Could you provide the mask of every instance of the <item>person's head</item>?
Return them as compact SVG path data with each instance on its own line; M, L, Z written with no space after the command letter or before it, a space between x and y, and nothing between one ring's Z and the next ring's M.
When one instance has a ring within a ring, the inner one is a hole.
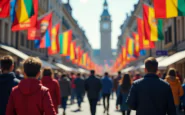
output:
M176 77L176 69L174 68L170 68L168 71L167 75L174 78Z
M93 77L95 75L95 71L93 70L90 71L90 72Z
M14 60L12 56L8 55L4 56L3 56L0 61L1 65L1 69L3 73L5 72L9 72L13 71L14 67Z
M79 73L77 73L77 77L80 78L81 76L81 74Z
M24 74L25 78L34 78L38 79L40 75L40 71L42 66L41 60L38 58L33 57L29 57L29 58L25 60L23 64Z
M75 73L71 72L71 76L75 75L73 74Z
M108 78L109 75L107 71L106 73L105 71L104 76L107 76Z
M158 64L157 60L153 57L150 57L146 59L144 63L145 63L145 72L148 73L155 73L155 75L158 70Z
M136 76L140 76L140 73L138 72L135 73Z
M66 74L62 74L62 78L68 77L67 76Z
M18 76L19 75L23 72L20 71L22 70L18 68L18 70L17 68L15 72Z
M54 76L53 71L50 67L46 67L43 69L42 76L45 77L45 76L52 77L53 79Z
M130 90L131 84L131 79L129 74L124 74L124 76L122 78L120 83L121 87L121 91L124 92L128 92Z
M121 76L121 71L118 71L118 76Z

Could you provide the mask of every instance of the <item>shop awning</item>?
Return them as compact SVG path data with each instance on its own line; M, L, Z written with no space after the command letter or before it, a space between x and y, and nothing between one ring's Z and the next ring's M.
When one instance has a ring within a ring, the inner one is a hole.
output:
M72 70L73 72L73 68L67 66L60 63L55 63L55 65L65 71L71 72Z
M24 60L28 58L29 56L26 54L12 47L1 44L0 43L0 48L1 48L7 51L12 53L20 58ZM51 67L52 69L56 69L57 67L43 60L41 60L44 68L45 67L48 66L46 67Z
M90 72L86 70L81 68L78 68L78 70L80 73L84 73L88 74Z
M163 56L161 57L156 58L157 62L159 63L163 60L169 57L165 56ZM139 68L144 69L145 67L145 65L144 64Z
M29 56L22 52L12 47L0 44L0 48L1 48L7 51L12 53L20 58L24 60L28 58Z
M120 72L125 73L126 73L135 69L135 67L133 66L129 67L125 69L124 69Z
M165 69L169 66L185 58L185 51L181 51L181 52L176 53L171 56L170 56L167 58L163 60L159 63L159 69Z

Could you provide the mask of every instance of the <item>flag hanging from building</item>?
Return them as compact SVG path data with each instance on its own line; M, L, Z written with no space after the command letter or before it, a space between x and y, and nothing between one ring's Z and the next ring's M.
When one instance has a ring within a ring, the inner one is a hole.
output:
M127 53L129 56L133 56L134 54L134 43L133 39L132 39L129 37L127 37L126 40L126 45Z
M185 16L185 0L153 0L154 3L155 15L156 18L170 18L180 16Z
M145 39L152 41L157 41L162 40L164 39L163 32L162 33L163 29L163 23L162 19L155 19L155 13L153 8L145 4L143 4L143 11L144 23L144 27Z
M31 39L34 40L35 46L35 48L47 48L51 47L51 38L52 22L52 12L46 15L37 22L37 26L34 28L30 28L28 31L29 34L27 35L30 36Z
M86 67L87 65L87 61L88 53L84 53L83 56L83 66Z
M76 42L74 41L73 40L70 44L70 60L72 61L76 59L76 52L75 54Z
M26 30L26 29L36 26L37 19L38 13L38 0L13 0L11 4L11 14L12 28L11 26L12 31Z
M51 33L51 47L48 48L48 54L51 55L59 53L60 49L59 42L59 37L60 23L57 24L52 28Z
M6 18L10 16L10 0L1 0L0 3L0 18Z
M133 32L132 34L134 38L134 55L135 57L139 57L140 56L140 52L139 39L139 35L137 33Z
M63 56L70 56L70 45L72 38L72 30L69 30L65 32L64 33L59 35L60 50L60 54Z
M150 41L151 40L146 40L144 34L144 26L143 19L139 18L137 18L137 24L138 30L139 40L140 50L144 49L148 49L155 48L155 43Z

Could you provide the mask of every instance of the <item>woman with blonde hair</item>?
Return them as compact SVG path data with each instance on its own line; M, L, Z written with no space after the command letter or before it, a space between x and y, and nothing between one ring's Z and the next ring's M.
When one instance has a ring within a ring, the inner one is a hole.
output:
M124 74L124 75L120 81L119 87L118 91L119 89L119 94L121 97L120 102L121 100L121 107L122 115L125 115L125 112L127 112L127 115L130 115L130 110L126 103L126 100L130 89L132 84L132 82L131 78L129 74Z
M165 81L167 81L170 85L172 92L174 100L175 105L176 107L176 111L178 115L179 112L179 107L180 101L180 97L183 96L184 92L182 87L181 84L181 83L177 76L176 71L174 68L170 68L168 71Z
M60 99L60 87L58 81L54 79L54 74L51 68L49 67L45 67L43 70L42 74L42 78L41 81L44 86L50 89L49 90L55 109L55 110L58 114L58 104L59 106L61 102Z

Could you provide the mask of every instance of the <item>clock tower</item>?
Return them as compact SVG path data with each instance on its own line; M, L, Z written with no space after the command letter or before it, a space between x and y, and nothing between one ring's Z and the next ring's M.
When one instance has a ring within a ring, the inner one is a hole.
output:
M104 6L103 13L101 15L100 25L101 41L101 45L100 54L101 62L104 62L104 60L110 60L114 57L112 55L111 42L111 31L112 33L111 26L111 15L109 13L108 9L108 5L107 0L105 0L103 6Z

